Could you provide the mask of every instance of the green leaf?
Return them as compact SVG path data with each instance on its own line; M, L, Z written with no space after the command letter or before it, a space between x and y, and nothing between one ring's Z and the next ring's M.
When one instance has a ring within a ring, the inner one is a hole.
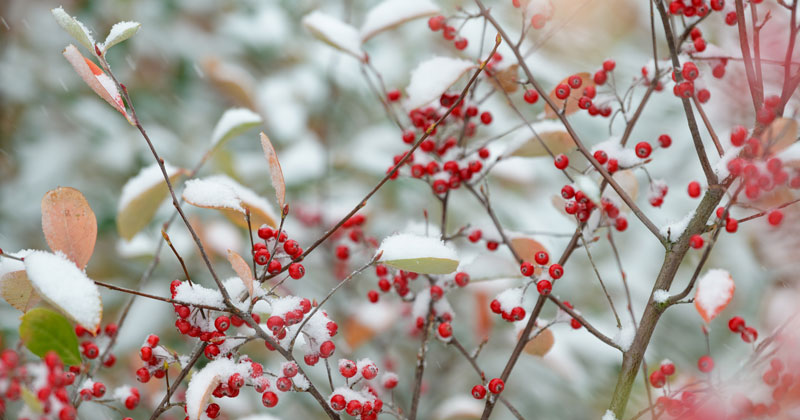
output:
M94 41L89 30L79 21L65 12L62 7L51 9L51 12L59 25L82 45L93 54L95 54Z
M454 272L458 267L459 261L445 258L440 258L422 257L424 258L403 259L382 261L382 263L402 270L424 274L448 274Z
M62 315L49 309L41 308L35 308L23 315L21 324L19 328L20 338L31 352L41 357L53 350L61 359L66 366L79 365L81 361L77 337L69 321Z
M141 25L139 22L123 21L124 22L119 22L113 25L107 37L102 46L104 52L113 46L130 38L140 29Z

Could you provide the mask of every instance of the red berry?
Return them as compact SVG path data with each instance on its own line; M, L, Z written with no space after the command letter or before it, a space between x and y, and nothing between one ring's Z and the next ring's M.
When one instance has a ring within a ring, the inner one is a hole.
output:
M320 357L327 359L335 353L336 346L335 345L332 341L329 340L324 342L320 345Z
M627 219L623 217L617 217L615 220L615 227L619 232L623 231L627 229L628 225Z
M554 92L557 98L563 100L567 98L570 94L570 86L567 84L562 83L558 85L557 85Z
M349 248L345 245L340 245L336 247L336 257L341 260L345 260L349 258Z
M220 351L217 345L213 344L208 344L204 350L204 352L205 356L209 359L213 359L217 357L220 353Z
M265 240L269 239L273 237L275 233L269 226L263 225L265 226L261 226L258 230L258 234L259 238Z
M742 317L737 316L733 316L729 321L728 326L731 331L735 333L738 333L743 331L745 327L745 322Z
M699 75L699 71L695 64L691 62L686 62L688 63L684 63L681 73L683 77L688 80L695 80Z
M435 301L438 301L443 295L443 290L440 286L436 285L435 285L430 288L430 294L431 298Z
M635 147L635 151L637 156L642 159L646 158L650 156L652 150L652 146L647 142L639 142Z
M458 38L454 43L455 48L459 50L463 50L467 47L468 43L467 39L465 38Z
M471 392L472 396L476 399L483 399L486 395L487 391L485 386L481 385L476 385L472 388Z
M151 347L150 347L145 346L140 348L139 357L140 355L141 360L146 362L150 361L153 356Z
M488 389L491 393L496 394L498 394L502 392L504 388L504 383L502 379L498 378L494 378L489 382Z
M290 263L288 271L289 271L289 275L294 279L299 279L303 277L305 273L305 270L303 265L299 263Z
M149 381L151 376L149 370L144 367L140 367L136 372L137 380L140 382L145 383Z
M489 125L492 121L492 116L490 112L486 111L484 111L480 116L481 122L486 125Z
M378 374L379 371L377 367L374 363L368 363L361 369L361 373L364 378L368 380L374 379Z
M556 156L554 160L554 164L558 169L563 170L569 165L569 160L567 156L563 154L560 154Z
M534 274L534 268L532 264L528 262L523 262L520 267L520 272L521 270L522 275L528 277Z
M549 261L549 256L547 252L543 251L538 251L534 256L534 258L537 264L544 265Z
M523 97L523 98L527 103L532 104L536 103L538 100L539 96L537 91L533 89L528 89L525 93Z
M305 355L304 356L304 361L307 365L312 366L316 365L318 363L319 359L319 355L310 353Z
M442 322L444 323L440 323L437 329L439 336L445 339L449 339L452 335L452 328L450 323L448 322Z
M206 409L206 414L208 417L213 419L219 416L220 408L219 404L214 403L210 403Z
M500 302L496 299L495 299L490 302L490 308L494 313L499 314L502 312L501 306Z
M495 251L499 247L499 243L497 241L489 240L486 244L487 249L491 251Z
M743 331L741 332L741 336L742 340L748 343L755 341L758 337L758 333L756 329L751 327L745 327Z
M699 249L703 247L704 243L704 238L700 235L696 234L691 236L690 241L690 246L695 249Z
M98 357L99 355L99 349L96 344L95 344L91 342L84 342L83 349L83 354L89 359L94 359Z
M463 272L460 272L456 274L455 278L455 282L459 287L463 287L467 285L469 282L470 277L467 273Z
M232 389L238 389L243 387L245 383L245 379L242 375L238 373L235 373L229 377L227 383L228 383L228 387Z
M661 388L665 385L666 381L666 376L661 370L657 370L652 372L649 378L650 384L655 388Z
M269 391L262 393L262 403L265 407L270 408L275 406L278 402L278 396L273 392Z
M378 292L374 290L371 290L367 292L367 297L370 302L374 303L378 302L379 298L379 296Z
M675 366L672 362L666 361L660 365L660 371L665 375L669 376L675 373Z
M702 372L707 373L712 371L714 367L714 362L712 357L708 355L703 355L698 361L698 369Z
M781 222L783 218L783 213L779 210L772 210L768 215L767 219L769 224L773 226L778 226Z
M431 30L435 32L440 30L444 27L445 21L445 17L441 15L431 17L428 21L428 25Z
M726 222L725 228L727 232L732 233L736 232L738 228L738 222L736 219L732 218L728 218Z
M596 85L602 85L605 83L607 79L607 75L605 71L601 70L598 71L593 74L593 80Z
M225 332L230 326L230 318L227 316L223 315L218 317L217 317L215 321L215 328L220 332Z
M387 92L387 97L388 101L393 102L399 100L399 99L401 95L400 91L396 89L394 89Z
M672 140L670 136L665 134L661 134L658 139L659 143L662 148L667 148L672 144Z
M537 282L537 289L540 294L545 296L550 294L552 290L552 285L550 281L546 280L539 280L539 282Z
M352 400L347 403L345 410L348 414L354 417L358 416L361 412L362 411L362 407L361 403L357 400Z
M255 260L258 265L266 265L270 258L270 252L265 249L261 249L256 252L254 256Z
M568 78L568 84L571 89L578 89L582 84L582 80L580 76L578 75L573 75Z
M687 190L690 197L695 198L699 197L701 193L701 187L698 181L691 181L688 185L688 186Z
M351 378L357 374L357 366L353 361L345 359L341 359L339 363L339 371L342 376L346 378Z
M548 271L550 276L554 279L558 279L563 276L563 267L559 264L555 263L550 266Z
M331 398L330 400L330 404L331 408L335 411L340 411L344 409L346 405L346 400L342 395L338 394L334 394Z

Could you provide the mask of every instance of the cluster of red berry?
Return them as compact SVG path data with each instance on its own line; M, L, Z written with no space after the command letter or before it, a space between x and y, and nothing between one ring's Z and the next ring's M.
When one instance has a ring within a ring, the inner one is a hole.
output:
M370 381L374 380L378 376L379 370L376 364L368 359L363 359L356 362L346 359L340 359L338 365L339 372L346 380L348 385L334 389L329 399L329 404L332 409L338 412L343 410L352 417L358 417L362 420L375 420L383 407L383 401ZM398 383L396 374L386 373L381 384L387 389L393 389ZM360 381L364 385L357 391L352 388Z
M86 358L92 360L96 358L100 355L100 349L97 344L98 340L106 340L117 335L118 327L115 323L108 323L102 330L104 335L100 335L98 330L97 335L94 335L89 331L79 325L75 325L75 332L78 338L83 338L80 344L81 352ZM111 368L115 363L116 361L116 356L109 352L102 361L103 366Z
M503 391L504 387L504 381L499 378L494 378L488 382L488 386L480 384L473 387L471 391L472 396L476 399L483 399L487 394L487 390L493 394L497 395Z
M740 334L743 341L749 343L756 341L758 337L758 333L755 328L746 326L744 319L738 316L735 316L729 320L728 327L732 332Z
M672 15L681 15L687 18L696 17L701 18L707 15L711 11L721 11L724 7L724 0L710 0L710 2L703 0L672 0L669 4L669 10ZM733 12L735 17L735 12Z
M454 41L455 48L459 50L463 50L467 47L468 43L467 39L459 36L455 27L447 24L446 16L438 15L431 17L428 21L428 25L431 31L436 32L441 30L443 38L448 41Z
M72 420L76 418L76 411L70 400L66 387L73 384L77 375L73 369L65 370L59 356L54 352L48 352L41 361L37 361L36 365L20 363L20 355L12 349L5 349L0 355L0 387L3 391L0 397L0 417L5 414L7 401L16 401L23 397L23 387L27 387L32 392L41 404L44 419Z
M276 231L268 226L264 225L258 229L258 236L264 242L257 242L252 246L253 257L256 263L260 266L264 266L268 273L275 274L281 272L284 263L294 260L302 256L303 250L295 240L289 238L285 231ZM305 269L302 264L291 262L288 268L289 275L294 279L301 279L305 274ZM274 252L271 254L269 250L270 244ZM277 246L277 243L283 243L282 247Z

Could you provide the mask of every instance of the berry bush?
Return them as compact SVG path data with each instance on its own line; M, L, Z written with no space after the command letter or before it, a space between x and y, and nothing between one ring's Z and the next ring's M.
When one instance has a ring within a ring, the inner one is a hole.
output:
M346 0L327 2L79 2L50 10L34 2L14 1L0 7L4 31L0 100L0 288L2 324L0 359L0 418L72 420L77 418L154 419L394 418L399 420L481 418L719 419L800 418L800 366L798 329L800 202L798 0L507 1Z

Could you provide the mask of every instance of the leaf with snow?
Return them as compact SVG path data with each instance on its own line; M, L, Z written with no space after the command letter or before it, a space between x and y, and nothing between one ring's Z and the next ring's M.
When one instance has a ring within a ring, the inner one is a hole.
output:
M315 11L303 17L302 22L303 26L308 30L318 39L333 47L349 54L360 60L364 60L364 54L361 48L361 41L358 32L354 27L322 12Z
M116 222L118 232L123 239L130 240L150 222L161 204L169 192L162 173L158 164L154 163L140 171L137 175L126 182L122 189L118 206ZM171 183L175 182L180 175L185 174L185 170L174 167L165 162L165 168Z
M113 46L128 39L138 32L141 26L141 23L130 21L122 21L113 25L108 34L101 48L105 52Z
M82 23L65 12L61 6L50 10L58 24L76 40L93 54L95 53L94 46L95 42L91 34L91 31Z
M555 95L556 87L551 91L548 96L557 108L557 112L561 112L562 108L564 108L564 115L569 115L580 110L578 103L580 99L583 95L584 89L590 86L595 86L593 79L590 73L586 72L576 73L581 78L582 84L578 89L570 89L570 95L565 99L560 99ZM556 118L557 116L556 112L549 105L545 105L545 118ZM558 83L560 84L567 84L570 76ZM566 100L566 108L563 107Z
M42 219L42 227L45 238L51 250L62 252L82 270L87 264L93 253L97 235L97 219L88 202L81 192L76 189L68 187L59 187L47 192L41 201Z
M702 276L698 281L694 302L696 310L707 323L717 316L728 304L732 300L735 290L735 284L729 272L722 269L711 269Z
M254 192L225 175L217 175L204 178L187 181L183 196L187 203L199 207L215 209L219 210L233 222L242 227L247 227L247 223L242 216L248 208L250 212L251 226L258 227L264 224L276 227L276 219L268 202Z
M81 364L81 359L78 347L78 339L70 323L61 315L54 311L43 308L37 308L29 311L22 317L19 329L20 339L31 352L41 357L45 356L48 352L53 351L59 356L64 365L71 365L76 366Z
M24 313L28 311L36 305L41 299L33 287L24 270L19 270L0 275L0 296L13 307Z
M528 157L532 157L549 156L548 149L555 155L565 153L576 147L574 141L561 124L546 120L532 125L538 136L533 136L520 143L512 153L513 156Z
M432 16L438 14L441 10L429 0L387 0L380 3L368 11L360 31L363 42L384 31L392 29L404 23L417 19Z
M68 317L88 330L93 332L98 329L102 315L102 304L99 291L93 281L87 277L86 273L80 269L62 253L55 254L43 251L34 251L25 257L24 266L31 283L41 297Z
M230 108L224 112L220 119L217 123L212 133L211 142L214 148L223 146L229 140L236 136L240 135L246 131L259 125L263 122L261 116L249 109L245 108Z
M406 91L408 98L405 105L409 109L415 109L423 106L437 99L455 83L466 73L471 69L475 67L474 63L468 60L437 56L421 63L412 71L409 85L407 86Z
M580 175L575 177L575 184L576 190L582 192L592 201L596 204L600 204L600 189L598 183L592 178L588 176L584 175Z
M285 183L281 166L277 156L277 154L269 138L262 132L260 136L261 143L264 154L269 164L271 180L273 187L275 190L280 212L285 207Z
M74 45L70 44L62 53L84 82L97 94L123 115L132 125L133 123L126 111L121 95L112 79L107 75L92 61L83 56Z
M234 251L227 249L227 258L233 269L242 281L246 288L250 297L253 297L254 291L254 278L252 270L246 260L240 255Z
M386 237L376 253L382 253L381 262L402 270L425 274L448 274L453 272L457 269L459 262L455 251L438 238L423 236L407 233L403 233Z
M197 420L201 418L207 418L203 416L207 401L218 384L232 375L238 373L245 377L249 377L249 365L243 363L239 364L227 358L221 358L210 362L199 371L192 374L186 393L185 399L186 403L186 414L190 420Z

